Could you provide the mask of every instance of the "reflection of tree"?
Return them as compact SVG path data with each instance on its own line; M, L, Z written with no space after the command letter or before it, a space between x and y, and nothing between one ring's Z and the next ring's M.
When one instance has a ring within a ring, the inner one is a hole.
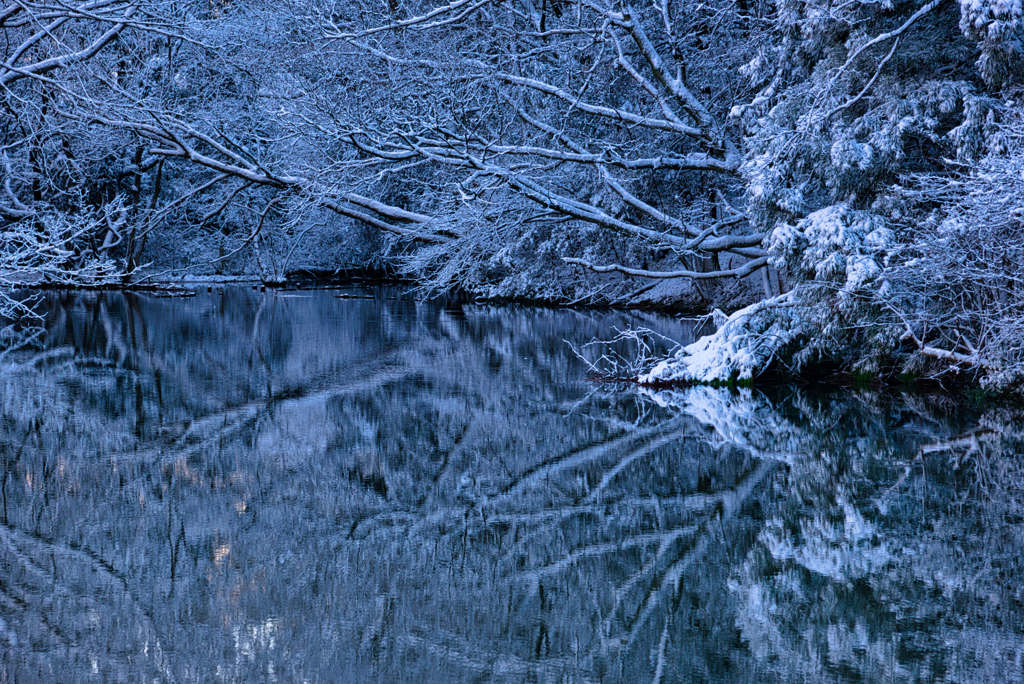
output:
M797 394L773 401L755 393L700 390L694 394L658 396L660 403L677 406L714 427L719 437L790 464L785 496L729 582L738 601L736 623L753 653L761 660L777 662L784 677L828 680L837 676L868 681L1020 681L1024 649L1020 554L1024 541L1022 505L1022 423L1002 411L985 414L974 425L957 426L943 415L948 408L919 401L881 402L867 396L843 395L816 400Z
M371 299L336 299L329 292L273 297L238 290L181 301L108 294L53 298L45 348L13 355L0 376L0 456L3 460L0 595L1 668L24 674L55 668L109 681L661 681L828 681L849 670L879 681L910 666L973 672L942 639L1013 645L1018 517L1013 421L991 414L978 425L953 426L940 410L861 397L765 396L705 389L645 399L633 393L593 391L565 340L586 341L626 322L620 316L419 303L382 289Z
M749 495L770 470L736 453L722 465L700 466L704 442L692 439L695 422L641 406L631 395L589 395L577 360L563 339L587 340L626 320L616 314L571 314L418 304L381 290L375 299L336 300L328 294L270 298L237 292L182 301L151 300L131 295L86 295L50 300L48 348L4 374L5 523L10 533L82 550L126 582L145 610L124 624L147 615L171 656L165 678L190 678L184 662L210 662L209 676L246 681L272 667L276 672L344 677L337 663L349 662L353 681L372 671L396 682L420 673L440 682L478 676L592 679L667 668L669 615L684 601L683 581L701 562L724 552L715 541L737 534L736 499ZM26 601L7 622L19 631L33 614L59 623L60 611ZM130 679L132 648L145 648L137 637L112 656L111 679ZM116 632L98 630L94 641L117 640ZM59 563L50 580L62 582Z

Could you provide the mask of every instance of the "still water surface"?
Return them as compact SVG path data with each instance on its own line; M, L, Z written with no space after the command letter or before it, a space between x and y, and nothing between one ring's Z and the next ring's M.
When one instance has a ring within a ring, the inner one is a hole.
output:
M545 683L622 682L1024 682L1024 420L999 409L969 412L941 400L851 392L693 390L656 393L593 384L571 348L630 325L646 325L683 342L694 334L689 324L662 318L416 301L391 288L263 294L235 288L178 300L131 294L50 295L43 347L0 356L0 682L541 682Z

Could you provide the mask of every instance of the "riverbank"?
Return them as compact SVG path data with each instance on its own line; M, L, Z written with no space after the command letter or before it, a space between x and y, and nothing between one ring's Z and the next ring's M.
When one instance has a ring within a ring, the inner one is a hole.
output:
M906 370L906 355L890 358L888 365L881 364L869 372L830 360L788 371L778 355L787 335L796 340L796 335L774 322L774 327L757 331L758 336L773 343L758 359L756 344L753 349L738 344L736 338L750 335L749 325L741 327L737 324L766 309L779 309L778 298L773 302L760 302L727 316L716 309L713 315L696 315L690 306L673 307L588 305L527 298L486 298L470 292L453 292L425 298L445 300L452 304L485 304L497 306L522 306L558 310L631 312L699 319L702 334L688 344L658 358L643 357L639 350L618 366L592 369L594 379L627 382L653 389L669 389L693 386L728 387L769 387L790 384L802 386L828 386L891 391L940 392L974 401L1021 401L1024 397L1021 386L988 387L969 369L928 373L927 369ZM419 284L393 271L378 269L342 269L330 271L291 273L284 282L266 283L253 276L188 275L171 279L147 278L134 283L107 283L91 285L60 283L14 283L11 293L21 301L31 292L64 291L139 292L161 297L191 297L202 291L213 292L231 288L242 288L260 292L345 289L379 286L392 286L414 291ZM642 330L637 330L633 343L641 344ZM729 329L737 327L739 335Z

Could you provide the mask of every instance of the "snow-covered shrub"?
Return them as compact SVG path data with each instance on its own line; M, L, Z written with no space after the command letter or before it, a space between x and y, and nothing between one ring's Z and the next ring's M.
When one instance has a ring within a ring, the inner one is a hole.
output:
M714 334L697 341L639 378L645 384L677 382L722 382L749 380L772 368L799 370L812 362L829 362L840 349L850 352L856 341L852 338L867 327L862 324L875 318L874 299L888 287L881 276L885 260L895 236L880 216L839 204L816 211L792 225L783 222L768 237L773 265L788 273L795 288L790 292L736 311Z
M804 346L790 359L791 367L798 370L814 362L832 362L841 359L844 365L866 370L873 369L875 356L892 346L891 335L877 325L879 314L875 300L890 287L883 276L884 265L895 244L895 236L882 217L867 211L855 210L846 205L835 205L812 213L794 226L783 224L773 231L770 240L770 250L777 265L786 269L795 283L794 296L799 304L799 316L807 336Z
M1024 385L1024 136L1020 135L1021 118L1017 116L1000 129L1007 146L1006 154L988 154L975 168L967 167L957 175L925 175L914 177L907 187L894 190L893 195L907 206L898 208L904 245L889 263L883 276L890 286L881 298L893 315L905 343L912 348L911 367L939 374L952 372L971 374L993 389L1007 389Z
M797 371L818 363L871 372L890 366L907 351L901 323L891 307L894 254L906 255L921 207L898 215L890 212L883 194L912 169L937 168L953 159L966 163L1009 150L1007 127L1002 122L1010 108L993 91L1010 83L1020 46L1021 0L963 0L959 3L883 3L857 0L839 5L817 0L777 2L778 42L758 50L742 71L760 91L750 104L734 108L731 115L747 129L747 156L741 171L748 185L747 208L754 223L768 235L765 244L775 265L793 288L784 309L754 307L737 312L714 336L692 346L647 379L708 381L750 378L775 366ZM984 85L971 64L976 60Z
M773 256L774 265L785 269L800 280L830 285L847 295L853 294L870 284L881 271L878 259L891 244L894 236L881 217L841 204L827 207L812 213L794 225L782 224L771 233L769 249Z
M751 305L734 313L714 334L706 336L679 350L674 356L659 363L637 379L641 385L655 385L679 383L709 383L749 380L758 375L780 358L780 353L803 336L805 330L798 316L795 296L792 292Z
M1024 70L1024 49L1021 44L1024 39L1024 24L1022 20L1022 0L960 0L961 12L960 27L965 36L978 41L981 52L977 65L982 76L990 85L1005 86L1019 81Z
M0 226L0 319L15 319L32 315L34 311L21 300L13 298L5 290L15 285L42 282L99 285L117 282L125 273L124 264L116 262L101 250L94 249L96 233L109 227L100 211L74 216L59 212L47 212L22 221Z

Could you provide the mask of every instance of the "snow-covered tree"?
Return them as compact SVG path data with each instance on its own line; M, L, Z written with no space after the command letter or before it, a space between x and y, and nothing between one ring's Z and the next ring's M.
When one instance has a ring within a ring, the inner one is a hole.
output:
M68 272L128 278L147 262L154 270L199 264L219 272L246 271L277 281L300 261L329 267L356 255L361 262L396 264L429 288L464 287L486 295L622 305L646 300L736 311L718 335L685 352L647 380L727 381L821 366L879 373L926 355L949 368L981 370L995 384L1012 385L1017 377L996 347L1013 347L1016 289L962 301L971 324L921 312L944 310L939 298L910 306L915 293L929 297L920 265L937 263L955 223L963 245L1013 239L1020 64L1021 6L1017 0L909 0L682 2L455 0L446 4L237 0L227 3L85 0L57 5L19 1L0 11L5 50L0 72L4 108L2 226L23 233L58 216L74 225L61 267ZM999 230L976 232L983 201L1008 202ZM1007 283L1015 279L1013 250L981 257ZM980 159L988 171L968 171Z
M975 335L953 325L947 296L925 284L928 278L943 278L952 265L937 268L936 260L959 260L978 251L961 249L966 243L1000 244L999 250L1014 249L1012 209L1022 201L1013 175L1012 132L1020 110L1011 93L1018 70L1011 66L1019 49L1019 3L878 2L779 2L775 16L777 41L765 43L744 70L761 90L749 103L732 111L747 131L744 166L748 215L765 234L770 259L785 275L792 292L735 313L714 337L701 341L643 378L646 382L747 380L768 370L797 371L821 365L868 372L910 369L922 353L960 370L982 370L1005 386L1013 382L1001 363L976 356ZM955 309L986 320L988 338L998 328L1000 342L987 345L1013 354L1017 314L1009 307L989 307L979 297ZM953 188L962 188L964 196L999 201L998 223L954 200ZM961 247L941 235L953 223L922 220L938 204L948 203L934 215L960 214ZM975 260L1006 275L1003 263L1017 263L1009 252L1004 258L986 254ZM985 165L1003 172L971 174L970 165L987 154ZM900 187L916 183L934 192L903 192ZM930 259L917 259L926 244ZM924 309L944 312L931 318Z

